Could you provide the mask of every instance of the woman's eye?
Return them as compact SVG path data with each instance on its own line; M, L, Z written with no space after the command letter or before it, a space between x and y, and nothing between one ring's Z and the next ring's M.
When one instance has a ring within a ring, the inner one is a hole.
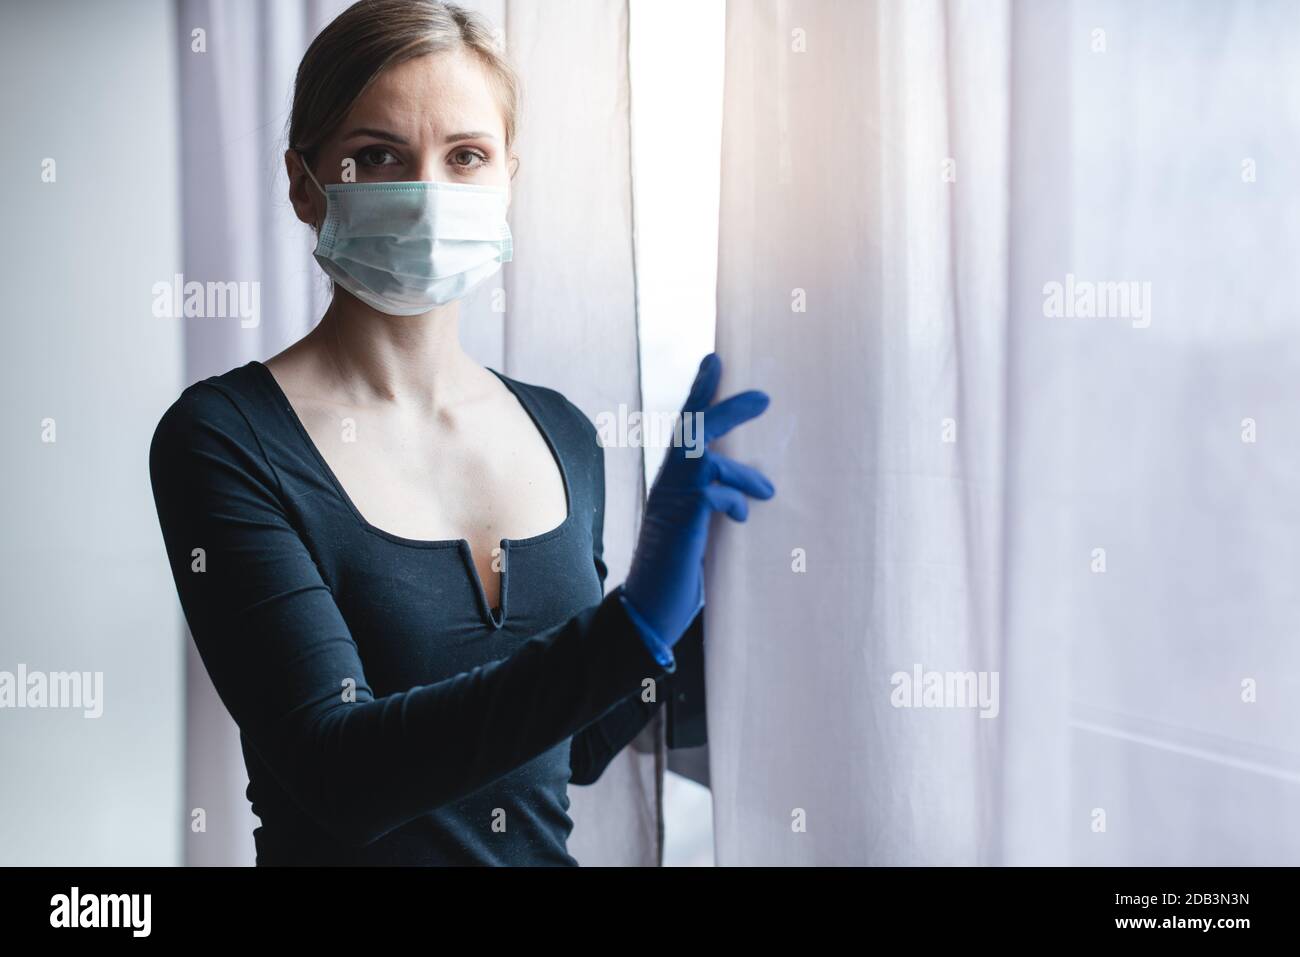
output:
M462 170L467 170L476 169L480 166L488 163L487 156L476 150L464 149L456 151L453 155L453 161L458 168Z
M398 160L391 151L383 147L376 146L363 149L356 156L363 166L372 167L390 165Z

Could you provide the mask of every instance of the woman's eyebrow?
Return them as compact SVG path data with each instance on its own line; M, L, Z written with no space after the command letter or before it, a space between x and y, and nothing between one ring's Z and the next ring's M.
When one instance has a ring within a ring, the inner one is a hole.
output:
M377 128L365 127L359 127L352 130L343 137L344 141L361 136L369 136L386 140L401 145L410 145L408 140L390 131ZM468 131L448 135L444 142L448 144L469 139L498 139L492 134L485 131Z
M350 131L343 139L347 140L361 136L369 136L387 140L402 145L409 145L409 141L404 138L393 133L382 129L365 127L359 127Z

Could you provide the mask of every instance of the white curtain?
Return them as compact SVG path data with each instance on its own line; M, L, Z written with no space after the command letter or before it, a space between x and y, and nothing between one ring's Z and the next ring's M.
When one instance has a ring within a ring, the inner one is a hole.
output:
M706 571L710 746L719 864L1279 864L1300 853L1297 726L1300 511L1295 504L1300 339L1291 280L1300 249L1293 197L1300 11L1290 4L758 0L729 4L718 323L724 393L757 386L773 396L766 416L719 442L720 450L763 467L779 490L742 528L720 521ZM941 697L933 708L900 698L919 668L922 677L968 674L991 691L990 706ZM1053 311L1050 286L1132 290L1133 299L1091 319Z
M1035 29L1060 54L1053 69L1063 72L1070 105L1033 126L1068 131L1070 160L1049 184L1060 201L1055 209L1029 195L1017 219L1028 253L1041 259L1022 270L1015 291L1025 301L1013 314L1016 481L1008 497L1014 540L1007 563L1009 665L1018 657L1030 661L1036 679L1060 689L1023 716L1008 825L1034 820L1033 806L1052 808L1052 817L1010 832L1009 859L1121 865L1293 865L1300 854L1300 744L1300 651L1294 632L1300 617L1300 517L1294 482L1300 471L1300 333L1293 282L1300 250L1294 183L1300 140L1300 7L1288 2L1090 2L1062 6L1051 31ZM1069 274L1081 283L1133 281L1149 284L1145 313L1106 318L1046 318L1041 287ZM1039 176L1058 148L1038 142L1027 147ZM1049 220L1066 242L1030 244Z
M475 358L518 378L558 389L594 418L600 410L639 405L628 150L627 21L625 0L579 0L541 5L513 0L479 0L461 4L484 14L501 30L523 82L518 171L511 214L517 254L496 283L476 291L462 305L462 343ZM177 21L181 84L184 274L196 280L256 280L261 282L261 322L255 327L190 320L185 329L187 383L275 353L308 331L327 305L328 286L310 254L314 240L289 207L283 157L293 78L300 57L315 34L349 4L343 0L178 0ZM244 794L248 782L234 727L187 636L186 802L207 811L207 831L187 834L186 863L207 865L251 864L253 857L252 831L257 825ZM662 721L657 719L610 765L595 786L570 788L574 826L569 849L582 864L658 864L661 854ZM625 575L644 490L639 449L608 449L605 553L611 589ZM493 312L492 297L504 287L507 311ZM204 31L204 52L194 50L196 28ZM574 360L599 354L600 364Z
M992 670L997 660L1006 280L1007 4L950 9L936 3L761 3L729 4L717 340L725 371L720 394L757 386L773 397L766 415L722 440L721 451L763 467L779 490L742 528L719 523L707 581L708 712L717 863L974 863L987 859L994 817L989 776L996 747L996 723L971 714L906 711L890 707L890 674L914 669Z

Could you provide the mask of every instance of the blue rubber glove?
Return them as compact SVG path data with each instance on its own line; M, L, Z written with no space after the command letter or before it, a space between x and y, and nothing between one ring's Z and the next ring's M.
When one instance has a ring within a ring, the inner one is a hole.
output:
M703 607L703 562L712 512L721 511L740 523L749 515L746 495L769 500L776 490L760 471L708 450L707 443L763 412L770 402L767 394L750 389L710 406L721 376L721 361L715 352L705 356L682 412L683 419L703 413L703 430L694 432L691 443L674 441L668 449L649 494L637 545L620 599L657 660L671 672L676 666L671 650Z

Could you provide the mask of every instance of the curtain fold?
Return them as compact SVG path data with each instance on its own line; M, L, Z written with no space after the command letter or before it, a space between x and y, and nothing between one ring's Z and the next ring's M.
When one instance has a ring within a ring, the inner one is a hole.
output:
M719 523L707 566L708 696L718 864L979 864L995 859L998 725L973 710L895 706L895 676L934 672L996 673L1000 656L1004 363L1006 331L1009 8L1007 4L763 2L729 5L717 339L725 370L720 395L756 386L773 397L765 416L719 441L719 451L762 467L778 487L776 499L755 506L745 527Z
M1290 279L1300 248L1289 173L1300 137L1294 79L1300 11L1288 3L991 2L763 0L729 4L718 323L724 394L754 386L773 396L766 415L719 442L720 451L760 465L778 488L742 528L720 521L707 568L708 714L719 864L1281 865L1300 852L1297 658L1300 511L1295 505L1300 337ZM987 682L966 701L953 677Z

